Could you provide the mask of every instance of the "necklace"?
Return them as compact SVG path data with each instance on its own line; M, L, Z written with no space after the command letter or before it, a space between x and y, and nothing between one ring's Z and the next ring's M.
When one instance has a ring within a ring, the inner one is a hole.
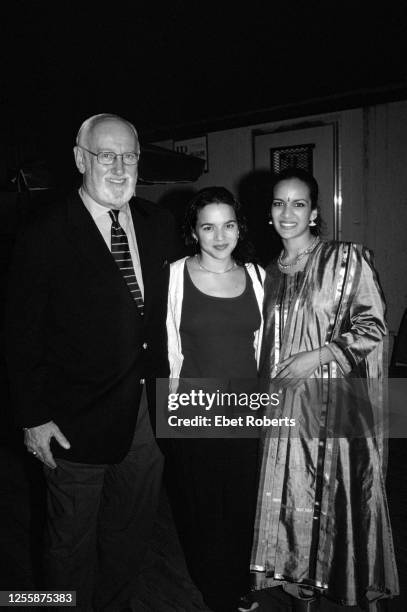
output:
M295 267L305 256L311 252L320 241L318 236L316 236L313 241L309 244L307 248L302 251L298 252L296 257L292 262L284 264L282 260L284 251L284 249L280 254L277 261L279 269L282 271L291 269Z
M202 264L198 255L198 253L196 256L199 267L203 270L214 274L224 274L233 270L236 266L236 262L233 262L232 266L220 272L208 269Z

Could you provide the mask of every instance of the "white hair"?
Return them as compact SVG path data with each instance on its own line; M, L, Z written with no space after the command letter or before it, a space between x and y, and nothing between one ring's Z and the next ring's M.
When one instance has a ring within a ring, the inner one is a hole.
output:
M80 127L76 137L76 145L79 146L80 144L85 142L87 145L88 139L88 135L94 128L98 124L106 120L112 119L113 120L117 120L125 124L133 130L134 134L137 142L139 142L137 131L135 127L132 123L125 119L117 115L108 113L102 113L90 117L84 121Z

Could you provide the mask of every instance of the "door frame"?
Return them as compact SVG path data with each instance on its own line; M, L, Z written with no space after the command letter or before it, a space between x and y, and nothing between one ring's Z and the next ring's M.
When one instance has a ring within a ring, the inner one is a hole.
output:
M335 119L297 122L278 126L273 128L257 128L252 130L252 152L253 170L256 170L256 137L260 136L277 134L318 127L331 127L332 131L333 153L333 190L334 198L333 205L334 209L333 220L333 232L334 240L341 240L342 232L342 171L341 152L340 129L340 118Z

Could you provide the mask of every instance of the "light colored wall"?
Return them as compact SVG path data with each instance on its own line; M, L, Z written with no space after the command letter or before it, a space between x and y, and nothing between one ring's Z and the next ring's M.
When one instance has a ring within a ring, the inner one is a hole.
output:
M364 135L365 150L364 159L364 214L368 243L375 252L377 265L388 306L388 317L390 329L397 332L403 311L407 306L407 101L371 107L365 110Z
M273 129L277 127L294 125L309 120L339 121L340 165L342 189L342 239L362 243L374 250L376 264L387 300L389 325L393 334L397 331L407 300L407 168L407 101L403 101L362 108L279 122L268 123L208 133L208 149L209 169L196 183L183 185L139 186L138 195L157 202L166 194L174 190L197 190L208 185L222 185L237 193L241 179L253 171L252 136L254 129ZM156 144L172 149L172 140Z

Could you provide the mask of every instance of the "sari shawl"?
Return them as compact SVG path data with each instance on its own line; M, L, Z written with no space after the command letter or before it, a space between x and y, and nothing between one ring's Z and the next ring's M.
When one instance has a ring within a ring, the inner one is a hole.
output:
M265 284L264 331L260 369L261 378L271 380L276 363L300 352L313 350L328 344L335 360L319 369L297 389L286 389L282 394L277 416L292 418L299 424L299 430L281 429L276 433L264 427L261 442L261 464L251 568L255 578L255 588L262 588L286 581L320 589L326 596L344 605L356 605L370 591L391 595L398 594L398 580L384 483L385 447L383 440L385 393L385 341L387 333L384 300L370 252L361 245L348 243L320 242L311 254L303 271L291 276L280 273L276 264L269 265Z

